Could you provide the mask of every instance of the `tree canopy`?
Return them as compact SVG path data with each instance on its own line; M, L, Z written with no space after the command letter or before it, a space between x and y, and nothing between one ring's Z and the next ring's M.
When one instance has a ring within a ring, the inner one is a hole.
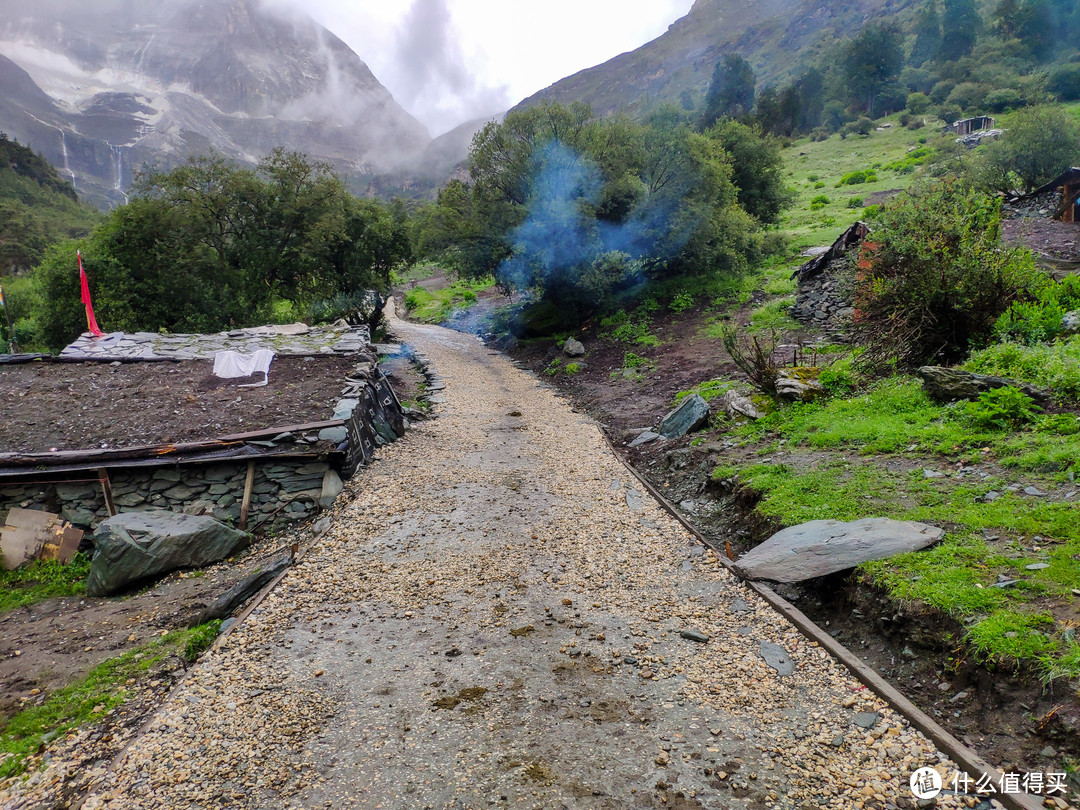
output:
M778 151L748 127L728 123L703 133L696 132L678 109L663 108L641 123L622 118L596 119L586 106L547 104L510 114L502 124L491 123L475 137L469 162L470 182L451 182L440 195L438 203L420 217L418 243L422 250L447 260L467 276L493 274L508 288L535 291L570 311L595 309L619 291L633 287L648 278L681 273L736 271L747 264L758 220L773 222L782 200ZM755 165L761 172L744 192L732 181L738 171L752 172ZM747 165L738 167L728 148L738 148Z
M39 322L48 345L59 348L82 330L77 273L73 272L75 248L81 246L100 322L108 328L125 330L212 331L268 322L278 300L302 306L320 298L367 288L386 289L392 268L411 257L403 220L378 202L354 199L328 166L311 163L300 154L274 150L253 169L241 168L220 157L197 158L169 172L153 172L139 179L131 202L114 210L86 240L54 246L36 272L44 300Z

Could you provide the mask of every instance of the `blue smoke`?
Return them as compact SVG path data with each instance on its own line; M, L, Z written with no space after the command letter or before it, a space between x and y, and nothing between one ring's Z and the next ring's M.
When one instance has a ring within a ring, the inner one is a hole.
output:
M673 215L675 200L648 197L643 191L635 206L620 222L606 222L595 217L604 189L604 178L598 164L555 139L537 148L532 157L530 169L531 181L527 202L528 212L525 220L509 237L513 255L500 266L499 277L520 289L574 284L580 276L610 254L621 254L619 258L631 274L640 274L643 260L662 261L668 259L684 245L699 223L687 221L675 224L680 218Z

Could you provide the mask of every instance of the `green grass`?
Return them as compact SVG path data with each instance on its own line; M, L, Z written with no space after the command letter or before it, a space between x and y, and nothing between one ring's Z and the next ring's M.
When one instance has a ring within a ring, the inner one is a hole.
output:
M754 334L774 330L778 332L794 330L799 328L799 324L789 315L788 310L794 302L793 295L775 298L752 312L748 332Z
M963 367L978 373L1007 377L1046 388L1053 392L1058 399L1064 402L1080 402L1080 335L1051 343L1042 343L1031 346L1015 343L1001 343L973 353Z
M138 680L169 655L177 654L191 661L212 642L221 622L213 622L190 630L174 631L150 643L99 664L84 679L54 691L42 704L25 707L5 723L0 720L0 756L11 755L0 761L0 779L17 775L25 770L26 758L36 752L45 741L84 724L98 721L124 702L129 694L127 680Z
M406 294L405 299L406 309L412 319L427 323L441 323L449 319L455 311L469 306L477 301L477 294L491 288L494 284L494 279L483 279L476 281L460 280L442 289L431 290L421 287L412 288Z
M37 560L12 571L0 570L0 615L16 608L42 601L49 598L80 595L85 593L85 581L90 565L90 558L84 555L77 555L69 565L64 566L55 561Z
M933 124L913 132L899 125L897 115L886 119L893 124L892 129L867 136L850 135L844 140L836 134L823 141L798 140L785 153L787 183L796 193L795 202L782 219L781 226L792 238L792 247L800 250L811 246L830 243L859 216L860 212L849 207L849 201L856 198L864 199L874 192L907 188L920 174L920 165L911 165L911 155L921 155L926 146L932 146L941 138ZM846 175L870 169L876 174L876 181L836 186ZM812 200L827 196L828 203L812 206Z

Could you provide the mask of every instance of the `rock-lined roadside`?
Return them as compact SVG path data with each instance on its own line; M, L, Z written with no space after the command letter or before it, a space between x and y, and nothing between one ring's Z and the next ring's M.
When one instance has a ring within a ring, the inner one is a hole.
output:
M648 498L637 492L593 423L571 412L566 403L469 337L432 328L398 325L401 335L430 357L446 382L438 419L422 425L354 480L335 512L335 527L226 644L208 656L86 804L85 808L302 807L844 807L914 807L907 781L913 769L929 763L953 768L935 748L727 573L717 559ZM955 797L942 797L940 807L965 807ZM33 806L16 797L11 807Z

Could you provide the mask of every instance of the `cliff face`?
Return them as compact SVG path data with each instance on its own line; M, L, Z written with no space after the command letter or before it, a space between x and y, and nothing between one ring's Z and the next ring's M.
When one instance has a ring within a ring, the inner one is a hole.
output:
M97 0L88 4L67 0L37 0L33 4L0 0L0 129L41 152L75 183L81 195L101 206L123 202L135 170L146 165L169 167L189 156L213 150L249 163L278 145L304 152L314 159L330 161L346 176L357 178L391 167L423 151L431 140L426 128L400 107L363 62L342 41L307 17L288 16L256 0Z
M633 112L660 102L681 103L685 93L696 94L698 101L707 88L715 65L726 53L737 52L750 61L761 85L782 81L800 69L804 55L814 44L850 34L872 18L885 17L912 4L914 0L697 0L688 14L671 25L665 34L635 50L564 79L520 103L519 108L547 101L585 101L601 114L617 111Z

